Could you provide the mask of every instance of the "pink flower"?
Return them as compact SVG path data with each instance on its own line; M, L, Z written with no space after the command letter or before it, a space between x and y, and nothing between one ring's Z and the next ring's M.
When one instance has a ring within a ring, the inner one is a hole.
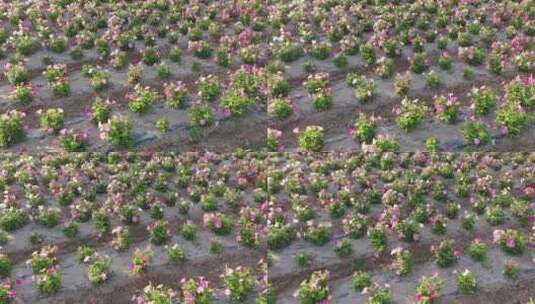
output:
M495 230L493 233L493 241L494 243L498 242L501 238L504 232L502 231L504 230Z
M507 135L508 133L508 127L506 125L502 125L500 128L500 133L503 135Z
M513 248L514 248L516 244L514 239L510 238L511 239L507 239L506 245L508 246L506 247Z
M524 189L524 191L525 195L532 199L535 198L535 189L533 187L529 186Z

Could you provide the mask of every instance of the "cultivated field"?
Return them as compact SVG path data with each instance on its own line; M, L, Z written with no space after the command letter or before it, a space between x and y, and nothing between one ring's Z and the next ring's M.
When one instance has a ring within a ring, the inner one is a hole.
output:
M15 1L2 4L0 35L0 59L4 72L0 81L0 107L4 114L0 123L0 147L14 151L27 150L107 151L120 149L157 151L172 148L188 151L206 150L228 152L238 147L260 149L267 145L267 150L388 150L392 151L441 150L529 151L535 148L533 129L535 55L533 51L535 30L533 1L392 1L241 1L209 1L193 2L165 1Z
M508 154L357 154L292 154L277 159L278 167L268 172L271 187L268 241L270 256L269 279L277 298L276 303L476 303L528 303L534 297L535 261L533 217L534 213L534 155Z
M0 0L0 303L275 304L434 304L438 303L535 304L535 113L535 0Z
M2 251L0 257L0 269L4 284L0 291L0 303L129 303L133 301L139 303L175 303L172 299L186 303L227 303L229 299L246 303L261 303L267 281L266 248L265 241L266 222L262 212L266 193L263 159L252 155L185 154L180 156L163 154L151 155L134 154L129 156L114 154L88 155L71 153L62 155L5 155L1 157L0 187L2 191L2 209L0 216ZM150 283L154 287L165 283L165 288L143 290Z

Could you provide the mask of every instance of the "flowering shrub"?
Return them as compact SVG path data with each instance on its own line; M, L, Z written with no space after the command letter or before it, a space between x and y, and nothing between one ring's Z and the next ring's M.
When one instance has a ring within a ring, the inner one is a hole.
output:
M156 221L154 222L153 222L147 226L147 230L149 231L149 239L153 244L158 245L162 245L168 242L171 237L171 232L166 221Z
M15 32L15 40L14 42L16 51L21 54L26 56L31 55L37 52L41 47L41 45L37 39L29 34L30 33L25 33L21 31L19 32Z
M177 302L178 296L176 292L170 288L166 289L161 285L154 286L150 282L149 285L145 286L141 292L133 296L132 301L141 304L157 303L164 304L171 304Z
M514 279L517 277L518 271L518 266L516 263L512 262L509 262L505 264L503 271L503 275L508 279Z
M298 299L300 304L317 303L330 299L330 294L328 284L329 272L325 270L326 271L317 271L313 272L309 278L305 280L301 283L299 288L294 295Z
M375 93L376 87L375 83L373 79L365 79L367 78L363 76L358 79L353 80L352 85L354 85L355 89L355 96L357 100L358 101L363 103L369 100L373 97Z
M136 274L147 272L150 266L154 254L151 248L147 247L148 248L141 250L143 249L136 248L135 252L134 253L131 265L132 272Z
M422 304L429 304L436 303L443 285L444 283L443 279L437 274L431 276L422 276L416 288L416 299L417 303Z
M90 282L94 284L99 285L106 281L109 277L110 273L110 259L107 257L94 257L92 263L88 267L88 277Z
M131 131L132 129L132 125L130 121L125 117L115 115L105 123L99 123L100 138L106 141L115 146L120 146L129 147L134 143L134 139Z
M532 120L529 114L525 111L521 105L517 104L505 104L496 111L496 124L500 129L501 135L517 136L528 127L530 121Z
M503 74L503 72L505 68L505 63L504 56L498 51L494 51L490 54L487 67L494 74L499 75Z
M254 102L254 100L248 97L244 92L233 89L228 92L221 97L220 103L220 107L229 113L233 117L241 117Z
M58 292L62 284L61 279L61 275L58 269L54 267L52 267L45 270L41 273L35 276L35 281L38 289L41 294L46 295L50 295Z
M62 131L64 124L64 114L63 109L59 108L55 109L51 108L43 112L42 110L38 110L37 113L40 117L41 128L50 134L58 134L61 129Z
M302 47L290 41L286 40L280 44L275 52L276 52L277 56L281 61L289 63L294 61L300 58L304 53Z
M468 249L468 254L473 260L481 262L481 261L485 261L487 257L487 245L480 240L480 239L476 238L470 245Z
M385 284L384 286L381 286L376 283L374 285L370 287L365 289L363 292L365 294L369 294L368 303L369 304L388 304L392 303L392 292L389 286Z
M81 132L76 133L71 129L65 129L65 128L60 131L61 135L59 139L60 140L60 144L65 151L70 152L80 152L85 151L87 144L88 144L87 139L87 133Z
M380 254L384 252L386 250L387 246L387 240L385 228L380 224L375 225L377 226L371 227L369 228L367 234L371 245L376 252L376 253Z
M309 94L313 94L327 87L329 80L329 74L326 72L321 72L308 76L306 81L303 84L309 93Z
M187 99L187 93L188 93L186 85L183 82L179 81L175 83L168 83L164 85L164 93L166 101L167 106L173 109L179 109L184 107L186 103Z
M324 88L320 90L319 90L314 93L313 98L312 104L314 109L317 111L323 111L329 108L332 104L334 99L332 89L328 88Z
M453 59L451 57L447 52L443 52L441 56L439 56L438 61L439 66L444 70L451 70L452 66Z
M365 113L360 113L358 118L355 123L353 132L355 141L356 140L367 144L371 143L375 135L376 123L375 124L376 118L374 117L368 117Z
M409 130L426 118L427 111L404 110L377 123L370 112L383 112L384 106L360 105L361 115L352 127L345 113L333 122L290 122L297 125L323 125L329 129L298 133L292 144L306 151L321 151L324 147L354 145L340 130L350 125L349 137L355 137L365 154L265 153L253 142L216 138L232 125L242 131L246 119L229 123L225 118L252 115L261 122L263 112L280 119L312 120L326 116L319 113L310 114L300 95L306 89L321 110L340 100L352 94L363 103L376 95L390 100L389 83L393 82L397 95L419 94L423 87L438 88L442 75L449 86L461 90L470 78L481 84L495 83L493 73L509 78L516 72L523 74L501 85L496 82L489 95L485 87L469 97L472 110L465 113L457 102L449 103L448 94L435 100L433 117L448 124L467 119L463 134L471 146L491 142L495 134L512 135L527 133L535 105L533 95L533 24L530 3L509 1L276 1L266 6L253 1L122 1L85 1L57 0L35 4L31 1L2 1L0 55L6 63L4 93L12 103L1 103L5 110L50 102L50 95L67 96L72 84L74 106L63 117L76 127L74 131L61 126L58 138L41 137L38 121L0 117L0 145L7 150L109 150L110 143L132 148L139 138L139 148L149 150L156 145L185 153L131 153L19 155L4 153L0 166L0 227L14 232L15 241L0 231L0 243L12 256L19 247L54 242L80 243L111 242L115 250L126 250L142 237L169 242L171 234L158 225L178 211L178 221L168 222L170 229L180 228L178 238L195 247L193 259L205 259L196 249L209 251L208 259L225 259L248 246L260 251L265 234L269 248L283 248L304 235L306 221L332 221L332 246L341 256L348 253L348 241L336 242L340 238L361 238L371 228L372 251L385 251L391 238L393 243L418 241L422 229L425 241L452 233L459 225L467 232L486 224L514 227L528 238L525 226L532 220L531 154L494 154L388 153L422 148L431 151L462 149L451 135L459 126L440 126L445 130L425 130L395 137L392 121ZM113 117L112 111L124 111L123 105L85 97L103 89L117 79L124 82L105 95L121 95L128 86L155 84L174 76L185 82L149 90L162 96L165 106L141 100L135 109L155 114L127 119ZM199 225L198 214L217 212L228 215L233 235L219 238L212 234L214 227ZM286 121L266 133L269 152L283 152L293 138ZM186 153L189 148L210 147L215 134L217 144L244 146L229 155ZM173 302L193 301L179 292L175 298L156 286L149 293ZM388 289L371 288L370 302L388 301ZM458 69L456 74L430 72L414 78L413 89L410 74L428 71L434 63L445 70ZM522 140L496 137L496 147L501 149ZM85 132L93 138L98 123L103 141L89 145ZM159 248L158 258L168 253L180 260L184 252ZM270 303L268 282L259 285L263 297L258 299ZM352 89L337 92L346 73ZM135 231L133 241L128 229L114 231L119 222ZM466 252L474 259L482 249L475 245ZM255 216L237 214L242 207L254 209ZM27 145L12 148L28 132ZM52 100L52 107L62 107L67 100ZM278 263L278 255L266 256L269 263ZM235 246L230 254L209 257ZM148 221L153 222L148 233L142 234ZM347 74L348 63L359 72ZM399 72L397 80L376 80L390 77ZM85 124L83 113L96 125ZM352 106L341 102L341 112ZM414 109L430 102L422 99ZM465 64L489 66L466 68ZM458 48L460 56L449 56ZM16 266L13 280L20 275ZM58 229L42 229L41 224ZM96 257L89 255L88 266ZM61 207L62 213L49 209Z
M400 148L400 146L397 140L391 136L379 134L376 138L374 138L372 142L372 146L375 146L377 151L380 152L397 152Z
M270 116L276 118L280 120L282 120L290 116L293 112L291 101L281 98L276 98L269 101L268 102L268 106L267 111Z
M266 145L269 152L275 152L280 151L284 148L280 145L279 140L280 136L281 137L282 133L281 131L274 129L268 128L267 131L267 137L266 139L267 143Z
M476 114L481 115L486 115L495 107L497 98L496 95L492 89L485 86L478 87L473 87L468 95L470 97L471 105L471 109L475 111Z
M251 222L248 222L243 224L241 230L240 228L239 234L236 238L238 242L242 245L250 248L254 248L258 246L260 243L260 235L258 231L257 225Z
M390 267L395 271L397 275L402 276L409 274L412 268L412 255L409 250L400 247L396 247L398 248L393 249L391 253L393 257L393 261Z
M149 46L142 50L141 54L143 63L144 63L149 66L151 66L159 62L160 58L160 54L157 48Z
M407 132L413 131L421 122L425 116L428 108L417 99L412 100L405 97L402 101L400 106L396 107L393 111L397 115L396 122L400 128Z
M381 57L378 61L378 65L375 72L382 78L389 78L394 74L395 68L394 60L390 58Z
M320 152L323 147L325 139L324 137L323 128L319 126L307 126L304 131L299 134L299 147L304 150L316 152Z
M344 257L349 256L352 252L352 248L351 243L349 240L345 239L344 240L338 241L335 243L335 247L334 250L337 256L340 257Z
M141 64L131 65L129 66L127 74L127 82L130 84L136 84L140 82L142 78L144 69L142 64L140 63Z
M369 273L362 271L357 271L352 275L352 279L351 283L352 287L355 291L361 291L371 286L371 277Z
M146 113L159 98L159 94L154 90L149 87L143 87L139 85L135 85L134 91L126 95L129 101L129 109L137 114L141 114Z
M375 64L377 59L376 60L376 55L374 49L374 47L370 45L362 45L360 49L360 51L362 58L366 64L366 65L370 66Z
M103 100L99 97L97 97L92 105L90 114L93 122L98 124L99 123L104 123L110 118L111 114L111 105L113 104L109 99L105 101Z
M209 58L212 56L213 51L208 42L204 41L190 41L188 44L188 50L192 52L193 52L196 57L204 59Z
M365 216L358 214L343 219L343 227L345 234L352 238L357 239L362 237L366 234L367 230L368 220Z
M197 83L199 90L199 95L202 100L206 102L212 102L220 95L221 91L221 84L218 78L212 75L209 75L205 77L200 77Z
M163 117L162 117L158 119L155 124L156 129L162 134L166 134L169 129L169 123L167 119Z
M213 290L209 286L209 281L202 277L200 277L196 280L192 278L186 280L184 277L181 281L181 286L182 294L181 298L185 304L210 304Z
M12 283L9 279L5 279L0 286L0 303L5 304L11 303L13 299L17 298L17 294Z
M29 84L25 85L16 85L13 90L8 96L8 98L11 102L20 104L21 105L26 106L32 103L33 100L35 95L34 87Z
M120 252L125 251L129 248L131 243L132 243L132 239L130 229L127 227L122 226L118 226L112 230L112 232L113 238L111 242L111 246L116 250Z
M439 152L440 150L440 142L438 138L434 136L429 136L425 141L425 145L427 150L431 152Z
M527 242L526 238L522 232L516 230L510 229L505 230L495 230L493 233L493 242L499 245L502 250L507 253L513 255L521 255L526 247Z
M505 214L502 207L498 206L490 206L486 211L486 219L489 224L493 226L497 226L504 223L505 219Z
M0 116L0 147L5 148L17 143L24 139L25 135L25 131L23 125L22 119L25 117L25 113L14 110L3 113Z
M434 260L437 265L444 268L452 266L456 262L458 258L460 253L453 248L454 242L453 240L444 240L438 244L438 246L433 245L431 248L431 252L432 252L434 256Z
M225 271L222 275L223 286L225 287L225 294L230 297L232 302L239 302L244 300L252 291L255 285L255 279L253 274L251 270L244 267L239 266L235 269L226 267Z
M417 224L414 220L410 219L406 219L401 221L395 226L395 230L399 233L399 238L402 240L407 242L416 241L419 239L418 228Z
M437 73L433 70L432 70L425 74L426 80L426 85L431 88L437 88L440 86L441 82L440 78Z
M42 225L48 228L51 228L55 226L59 223L60 216L60 209L58 208L42 208L42 206L40 206L40 213L38 218L38 222Z
M58 64L54 65L49 65L43 73L45 78L48 82L51 88L52 88L52 92L55 97L64 97L70 95L70 87L69 83L67 79L67 69L65 64Z
M321 223L315 224L312 222L307 222L307 229L305 234L305 238L313 244L317 246L322 246L329 242L331 238L331 227L330 223Z
M471 65L477 66L483 64L483 63L485 59L485 53L481 48L470 46L472 47L460 47L458 51L458 53L459 57L467 63Z
M480 121L469 121L465 123L463 128L463 132L465 139L468 144L478 145L487 143L490 141L491 137L486 125Z
M404 74L399 74L399 73L395 76L394 85L394 91L396 95L403 96L407 94L412 82L412 78L411 74L408 72Z
M532 51L523 51L515 56L513 59L513 64L517 70L521 72L528 73L533 70L534 65L535 67L535 59L534 52Z
M215 116L211 107L205 104L198 104L189 108L188 115L190 119L194 125L203 127L207 126L211 126L215 120Z
M294 239L296 234L294 229L290 225L279 222L275 222L274 224L270 225L268 233L268 237L267 242L269 248L273 250L281 249L285 247L289 246Z
M435 110L436 115L439 120L445 123L452 123L456 121L458 113L460 106L460 104L457 97L450 93L447 97L443 96L439 96L434 98Z
M471 294L475 293L478 287L477 282L475 275L471 273L468 269L465 269L462 273L458 273L457 276L457 286L459 290L462 294Z
M98 70L91 76L90 80L90 84L93 89L98 92L99 92L103 90L109 86L110 82L110 74L106 71L102 70Z
M230 233L232 229L232 224L228 215L221 213L205 213L203 219L204 225L210 229L214 233L218 235L226 235Z
M194 223L188 222L187 222L183 224L181 229L183 237L188 240L193 240L196 238L197 232L197 227Z
M519 111L534 109L535 107L535 98L533 93L535 90L535 79L531 76L522 78L518 77L514 79L505 85L506 94L504 96L505 101L506 99L506 104L513 106L513 105L517 106Z
M0 254L0 276L4 277L8 277L10 275L12 267L10 258L8 256L4 254Z
M171 264L177 265L182 264L186 259L185 254L183 250L178 244L173 244L175 245L171 246L166 245L166 252L169 260Z
M47 270L52 268L57 265L56 252L57 254L57 247L53 246L44 246L38 251L33 252L31 258L25 263L29 264L34 274L38 274L43 272L47 272Z
M94 250L89 247L85 245L82 245L78 247L76 253L76 259L77 259L79 263L86 263L90 262L94 254Z
M11 63L6 64L5 69L6 70L5 74L10 84L15 85L23 85L29 82L30 78L29 72L26 70L22 63L18 62L20 63L13 64L9 64Z
M416 53L413 57L410 58L410 67L411 71L417 74L421 74L428 69L428 64L424 54L420 53Z

